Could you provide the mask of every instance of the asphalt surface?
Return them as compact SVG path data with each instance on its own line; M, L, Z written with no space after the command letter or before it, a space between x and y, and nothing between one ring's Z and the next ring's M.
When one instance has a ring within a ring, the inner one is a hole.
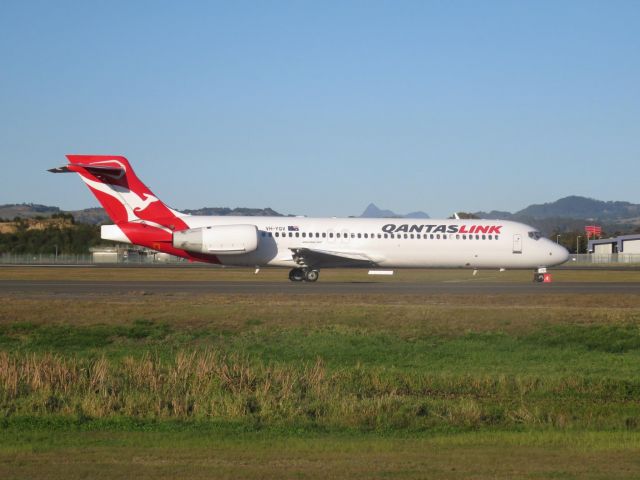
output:
M167 294L239 294L266 295L278 294L287 295L392 294L533 294L542 292L546 294L596 294L601 293L640 294L640 283L596 282L559 282L546 284L526 283L503 283L480 281L422 282L418 283L402 282L325 282L321 280L316 283L270 282L248 281L239 282L219 281L81 281L59 280L0 280L0 294L55 295L87 296L92 295Z

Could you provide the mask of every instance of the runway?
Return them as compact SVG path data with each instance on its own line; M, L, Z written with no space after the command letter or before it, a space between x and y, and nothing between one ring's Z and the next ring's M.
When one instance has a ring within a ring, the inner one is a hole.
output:
M384 294L407 295L452 294L483 294L487 295L504 294L613 294L640 294L640 283L620 282L559 282L547 284L474 281L413 282L324 282L310 283L243 281L88 281L58 280L0 280L0 293L16 295L54 295L77 296L146 294L194 294L295 295L323 295Z

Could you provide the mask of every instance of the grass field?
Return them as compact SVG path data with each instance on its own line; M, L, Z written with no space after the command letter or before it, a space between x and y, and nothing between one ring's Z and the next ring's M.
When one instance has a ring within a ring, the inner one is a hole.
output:
M69 280L123 281L129 280L144 281L242 281L281 282L288 279L288 269L278 268L263 268L257 276L251 268L224 268L198 265L179 267L165 267L158 265L143 267L115 267L93 266L64 267L48 266L0 266L0 280L8 279L15 280L57 280L62 278ZM510 270L503 272L495 270L480 270L475 277L470 269L447 269L443 270L415 269L398 270L391 276L370 276L364 269L324 269L321 273L321 281L336 282L360 282L364 281L395 282L532 282L532 270ZM606 270L596 265L593 269L557 269L552 271L553 281L564 282L640 282L640 270L635 266L622 266L616 271Z
M640 474L640 295L570 295L542 293L535 295L295 295L148 295L135 293L125 296L93 295L86 298L4 295L0 308L0 478L65 478L129 476L164 478L333 478L638 478ZM250 282L254 275L246 271L191 269L2 269L0 278L124 278L231 279ZM632 280L638 272L555 272L557 281ZM393 281L456 281L470 272L405 271ZM352 279L357 272L328 273L321 281ZM509 281L530 281L530 272L505 272ZM265 271L266 279L282 281L283 270ZM476 281L493 281L498 272L482 272Z

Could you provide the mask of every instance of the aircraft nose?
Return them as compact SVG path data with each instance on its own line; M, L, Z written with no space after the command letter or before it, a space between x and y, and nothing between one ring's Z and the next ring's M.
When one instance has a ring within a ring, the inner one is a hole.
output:
M552 258L560 264L565 262L569 260L570 256L569 251L564 247L558 244L555 244L552 252Z

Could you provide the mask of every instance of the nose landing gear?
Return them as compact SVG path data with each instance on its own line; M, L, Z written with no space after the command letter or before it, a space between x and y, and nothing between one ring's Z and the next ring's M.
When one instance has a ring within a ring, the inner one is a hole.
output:
M314 269L302 268L293 268L289 273L289 278L291 281L298 282L302 281L313 282L317 281L319 277L319 271Z
M536 272L534 274L533 281L537 283L543 283L545 279L545 274L547 274L547 269L545 268L538 268Z

